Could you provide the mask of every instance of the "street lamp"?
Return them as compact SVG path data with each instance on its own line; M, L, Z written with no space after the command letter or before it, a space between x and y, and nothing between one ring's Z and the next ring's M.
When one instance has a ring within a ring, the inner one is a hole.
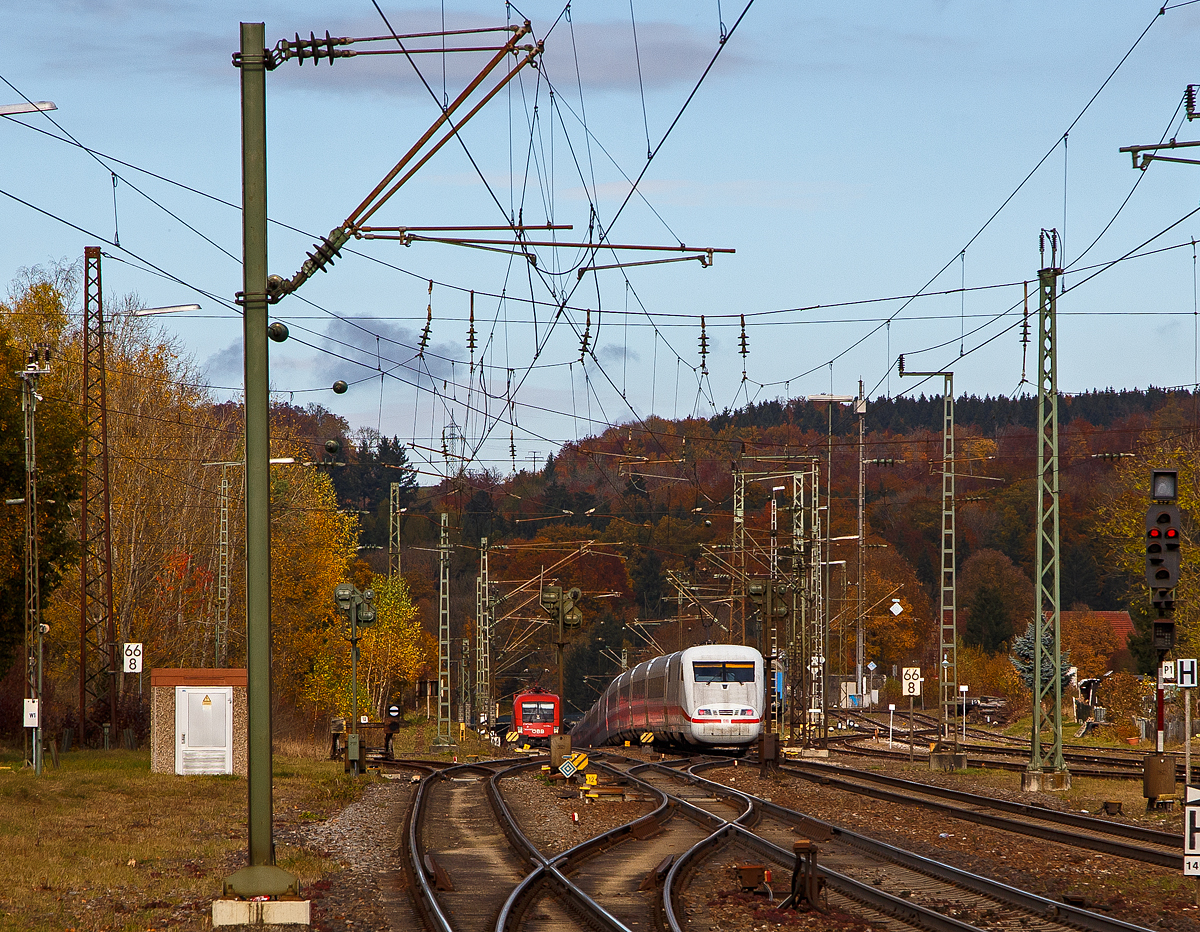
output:
M57 110L57 106L53 102L47 101L27 102L18 104L0 105L0 116L10 116L45 111L50 111Z
M179 305L145 308L135 309L132 313L133 316L149 316L199 310L202 308L199 304L184 304Z

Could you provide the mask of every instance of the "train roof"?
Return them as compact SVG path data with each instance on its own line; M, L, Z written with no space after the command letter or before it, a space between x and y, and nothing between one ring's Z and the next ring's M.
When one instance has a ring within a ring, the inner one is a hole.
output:
M523 697L534 696L558 700L558 695L538 686L534 685L523 689L513 695L513 700Z
M684 663L699 661L752 661L762 664L762 656L755 648L741 645L719 644L707 644L688 648L682 651L656 657L638 664L626 673L632 673L645 670L652 664L665 664L677 657Z

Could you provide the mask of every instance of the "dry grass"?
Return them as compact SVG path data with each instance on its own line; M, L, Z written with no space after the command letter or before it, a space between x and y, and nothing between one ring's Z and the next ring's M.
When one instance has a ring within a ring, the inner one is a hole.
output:
M60 768L48 767L40 778L20 768L20 755L0 753L0 849L5 859L0 895L0 932L144 932L167 929L177 932L211 929L211 900L220 892L223 879L245 863L247 782L240 777L152 774L147 751L78 751L62 755ZM282 739L275 742L273 800L277 839L289 825L323 821L355 800L371 777L351 780L340 762L328 761L328 743ZM419 718L399 731L394 743L396 757L448 758L454 754L492 755L494 748L469 733L462 747L435 750L429 746L437 731L436 725ZM277 842L278 865L298 875L303 886L344 868L310 849Z
M129 932L153 929L197 930L209 927L210 903L225 876L245 863L246 780L236 777L208 776L186 777L150 773L148 752L90 751L65 754L58 769L48 768L39 779L8 755L3 762L14 769L0 770L0 849L5 853L5 883L0 889L0 929L54 932L104 930ZM312 748L297 748L275 757L274 813L277 824L321 820L355 798L364 780L354 785L337 763L325 761ZM317 879L339 867L306 850L280 847L277 853L280 865L299 874L303 883Z

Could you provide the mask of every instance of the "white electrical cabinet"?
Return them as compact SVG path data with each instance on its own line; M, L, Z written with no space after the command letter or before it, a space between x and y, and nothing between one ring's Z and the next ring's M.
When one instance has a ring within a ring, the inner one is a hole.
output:
M208 774L231 774L233 770L233 686L175 686L175 773L183 775Z

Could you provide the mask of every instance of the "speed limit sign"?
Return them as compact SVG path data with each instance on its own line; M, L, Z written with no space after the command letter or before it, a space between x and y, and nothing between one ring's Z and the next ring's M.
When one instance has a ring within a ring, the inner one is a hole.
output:
M917 667L909 667L902 670L902 694L906 696L921 696L921 668Z
M142 673L143 644L139 642L128 642L123 645L123 672L128 673Z

